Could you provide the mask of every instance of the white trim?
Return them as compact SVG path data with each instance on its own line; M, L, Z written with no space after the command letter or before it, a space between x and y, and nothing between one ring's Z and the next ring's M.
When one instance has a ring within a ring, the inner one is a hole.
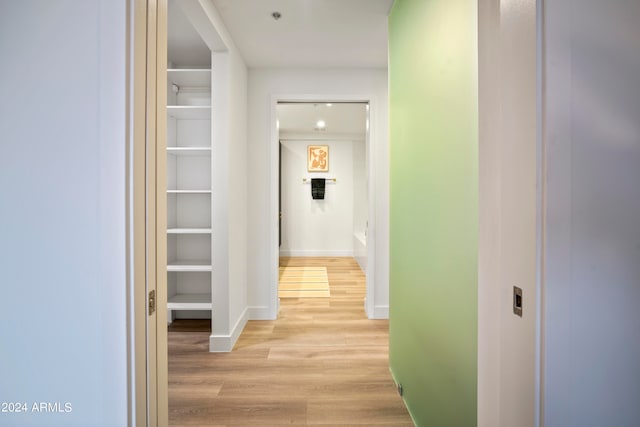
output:
M289 140L296 141L298 140L303 141L325 141L329 140L336 141L364 141L365 139L362 134L346 133L325 133L321 134L309 132L290 132L284 131L279 133L279 141L285 141Z
M377 283L376 272L377 212L377 154L376 156L377 148L374 141L377 141L376 126L381 119L378 115L378 104L372 95L369 100L369 106L367 119L369 123L367 129L365 142L366 146L368 162L368 217L366 234L367 238L367 243L366 247L367 253L366 284L366 303L365 310L367 317L371 319L376 318L375 313L375 284ZM389 199L387 200L386 209L388 210ZM386 282L388 287L389 281L387 277ZM386 176L387 182L391 176ZM389 257L387 254L387 262Z
M146 137L147 35L147 6L144 0L131 0L128 5L128 40L127 131L128 146L125 156L127 163L127 265L128 289L127 298L129 345L128 373L129 377L128 416L128 426L148 425L149 395L147 388L148 379L146 365L148 346L146 336L147 308L146 236L145 199L146 195L145 184L146 155L145 151Z
M536 0L536 112L537 116L536 125L536 138L537 142L536 153L537 157L536 166L537 171L536 218L536 298L535 364L535 400L534 427L541 427L544 423L544 340L545 336L544 323L545 262L546 208L545 198L547 185L546 178L547 174L546 165L546 146L545 110L544 75L546 62L545 51L544 0Z
M369 317L372 319L389 319L389 306L387 305L376 305L378 306L374 306L373 313L373 315Z
M248 312L249 314L248 308L245 308L242 314L232 329L230 334L226 335L211 335L210 337L209 352L231 352L246 324L249 319Z
M135 32L138 28L139 19L136 14L136 6L135 1L127 1L127 77L126 110L127 123L125 158L126 206L126 277L124 285L126 290L127 342L127 427L134 427L137 420L137 413L140 409L140 388L143 384L139 383L136 369L138 361L142 356L136 346L139 338L136 334L137 319L136 315L141 309L135 305L137 292L135 277L135 259L134 250L136 242L134 228L136 217L134 209L134 181L136 168L134 168L136 133L134 127L136 123L136 90L140 83L136 83L136 55ZM145 397L145 409L146 407L146 394Z
M284 94L280 95L272 95L270 103L270 133L271 137L270 150L270 190L269 199L270 203L269 212L269 261L272 268L269 285L270 289L269 318L276 319L278 311L278 271L280 251L278 245L278 228L279 220L278 197L278 162L279 132L276 125L277 119L277 102L329 102L333 101L350 102L361 102L369 104L369 130L367 136L367 146L369 151L368 190L368 230L367 253L368 263L366 275L366 300L365 310L368 318L376 318L375 295L375 267L376 231L376 159L374 147L377 135L374 124L378 122L378 104L375 96L371 94L363 95L316 95L312 94L300 95Z
M279 250L280 256L287 257L353 257L354 255L353 250L297 250Z

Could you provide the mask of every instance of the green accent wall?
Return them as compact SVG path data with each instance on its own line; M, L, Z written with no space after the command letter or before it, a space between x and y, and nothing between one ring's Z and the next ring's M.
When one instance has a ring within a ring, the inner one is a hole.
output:
M390 160L390 367L395 380L403 385L405 402L417 426L475 426L477 422L477 335L478 173L477 2L468 0L395 0L389 19Z

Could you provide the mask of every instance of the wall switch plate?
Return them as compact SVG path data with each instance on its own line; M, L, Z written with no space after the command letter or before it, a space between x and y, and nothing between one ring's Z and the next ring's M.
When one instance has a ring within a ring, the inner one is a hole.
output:
M514 286L513 289L513 313L519 316L522 317L523 297L523 293L521 288Z

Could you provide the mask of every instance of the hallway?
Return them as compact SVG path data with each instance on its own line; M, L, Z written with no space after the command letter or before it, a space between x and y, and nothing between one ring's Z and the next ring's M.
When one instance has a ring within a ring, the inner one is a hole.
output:
M388 320L367 320L364 313L365 277L353 258L280 258L281 266L327 266L331 298L282 298L278 321L249 321L232 353L208 353L209 331L206 321L176 320L169 329L169 423L174 426L217 426L322 425L413 426L389 372L388 355Z

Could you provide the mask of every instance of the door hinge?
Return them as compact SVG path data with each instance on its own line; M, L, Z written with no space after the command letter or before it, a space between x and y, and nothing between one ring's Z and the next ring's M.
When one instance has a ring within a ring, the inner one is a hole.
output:
M148 314L149 316L153 314L155 312L156 308L156 294L155 290L153 290L149 292L148 301Z

